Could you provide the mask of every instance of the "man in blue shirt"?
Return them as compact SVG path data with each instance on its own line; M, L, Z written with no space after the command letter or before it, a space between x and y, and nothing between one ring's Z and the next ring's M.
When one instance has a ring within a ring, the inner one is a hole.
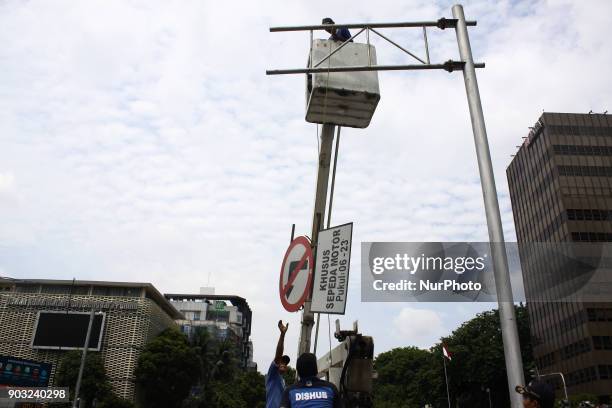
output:
M279 408L280 406L282 395L285 387L285 383L282 376L287 370L290 359L288 355L283 355L285 334L288 328L289 322L284 326L281 319L278 323L280 334L276 350L275 357L269 368L268 372L265 377L266 397L266 408Z
M286 388L284 392L281 404L281 408L341 408L342 404L340 395L336 386L328 381L322 380L317 377L318 371L316 356L311 353L304 353L298 359L296 363L296 367L300 380L296 383Z
M336 28L332 27L325 30L332 35L328 38L335 41L344 42L350 39L351 37L350 31L345 27ZM329 24L336 24L331 18L327 17L322 20L322 25ZM354 42L351 39L350 42Z

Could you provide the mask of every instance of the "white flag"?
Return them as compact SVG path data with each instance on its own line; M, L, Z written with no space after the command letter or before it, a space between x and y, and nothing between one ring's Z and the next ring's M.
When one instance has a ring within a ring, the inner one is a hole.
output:
M445 344L442 344L443 356L449 360L450 361L452 360L451 355L451 354L448 350Z

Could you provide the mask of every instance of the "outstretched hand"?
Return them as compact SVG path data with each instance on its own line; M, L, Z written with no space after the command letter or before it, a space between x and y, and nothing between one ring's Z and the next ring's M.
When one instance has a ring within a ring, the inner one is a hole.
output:
M285 325L284 326L282 320L279 320L278 325L278 327L280 331L282 334L286 333L287 329L288 329L289 323L288 323Z

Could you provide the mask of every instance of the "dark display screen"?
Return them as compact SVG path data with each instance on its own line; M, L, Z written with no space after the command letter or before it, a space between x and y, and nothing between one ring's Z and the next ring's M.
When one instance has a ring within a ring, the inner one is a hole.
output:
M85 341L90 317L90 313L40 312L32 345L33 348L48 348L57 349L61 348L74 349L82 349L84 345ZM95 314L88 349L99 350L104 318L104 314Z

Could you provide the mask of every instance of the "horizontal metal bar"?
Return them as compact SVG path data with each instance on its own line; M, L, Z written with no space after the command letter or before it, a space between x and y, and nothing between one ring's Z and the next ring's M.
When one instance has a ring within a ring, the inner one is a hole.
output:
M331 28L401 28L424 27L454 28L457 20L448 18L443 18L437 21L406 22L388 23L361 23L339 24L322 24L318 25L296 26L274 27L270 27L270 32L301 31L318 30L323 30ZM476 26L478 22L474 21L466 21L466 26Z
M397 65L351 66L322 68L305 68L291 69L269 70L266 71L266 75L300 74L309 73L323 73L371 71L383 71L406 70L432 70L439 69L446 70L450 72L457 70L461 70L463 68L464 62L458 61L448 61L446 63L440 64ZM474 63L475 68L484 68L486 64L482 63Z

